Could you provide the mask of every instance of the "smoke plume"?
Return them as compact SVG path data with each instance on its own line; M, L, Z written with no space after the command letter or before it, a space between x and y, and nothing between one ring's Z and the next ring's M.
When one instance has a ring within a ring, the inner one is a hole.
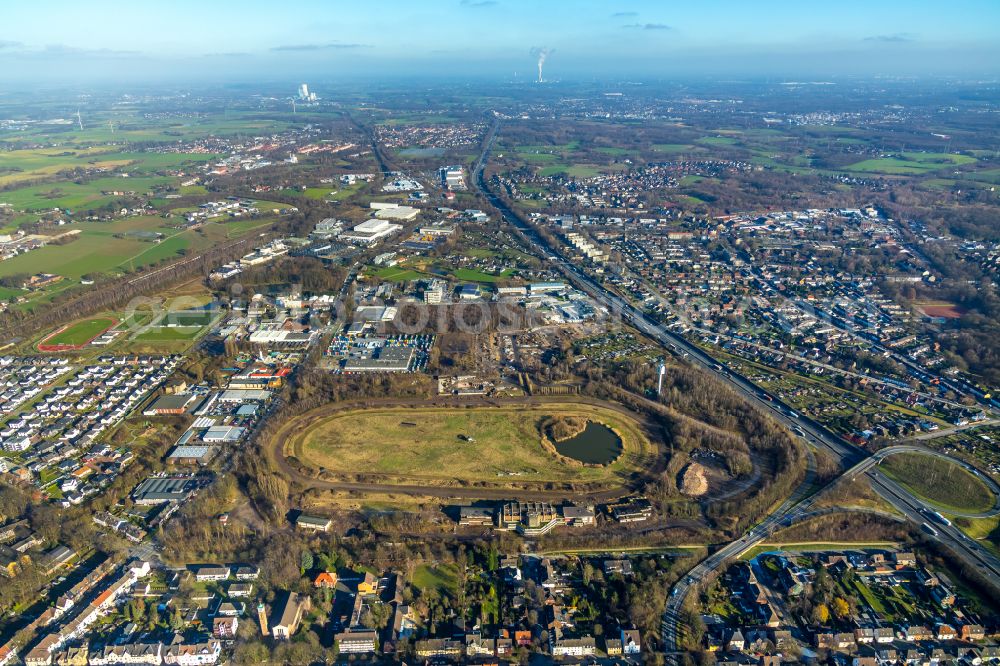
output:
M546 47L533 47L531 50L531 55L537 58L538 78L538 83L543 83L543 67L547 57L553 53L555 49L550 49Z

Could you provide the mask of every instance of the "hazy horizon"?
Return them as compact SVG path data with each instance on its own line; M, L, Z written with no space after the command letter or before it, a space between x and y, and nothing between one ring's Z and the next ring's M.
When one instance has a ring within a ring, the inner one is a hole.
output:
M550 80L616 80L700 76L771 78L870 76L903 77L942 76L995 77L1000 69L1000 46L992 33L1000 22L1000 3L977 0L951 2L943 13L934 2L843 2L828 6L809 6L785 0L751 3L716 0L693 7L650 2L550 2L539 7L524 0L443 0L424 3L380 2L377 11L352 3L291 2L197 3L186 0L155 7L115 0L80 3L52 0L5 7L0 36L0 80L9 85L114 82L243 82L307 79L328 81L389 80L394 78L536 80L538 52L549 51L543 76Z

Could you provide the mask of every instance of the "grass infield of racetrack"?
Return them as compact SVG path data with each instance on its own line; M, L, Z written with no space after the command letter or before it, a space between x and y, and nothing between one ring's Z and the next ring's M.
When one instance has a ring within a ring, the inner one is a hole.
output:
M657 454L656 446L647 439L636 421L613 409L587 404L554 403L511 407L381 408L336 412L329 415L313 412L291 420L283 429L285 455L294 455L301 464L338 475L377 475L388 484L424 482L434 485L452 485L465 483L505 485L509 484L580 483L589 487L618 485L632 472L648 466ZM623 453L617 460L603 467L587 467L559 460L543 446L539 423L548 416L575 416L606 424L622 438Z

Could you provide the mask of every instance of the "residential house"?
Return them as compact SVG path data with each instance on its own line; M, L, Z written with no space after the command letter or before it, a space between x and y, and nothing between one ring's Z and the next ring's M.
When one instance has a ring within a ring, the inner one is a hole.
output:
M917 642L931 640L933 636L932 632L927 627L919 625L907 627L902 632L904 640L911 642Z
M463 652L463 643L459 641L448 638L440 639L427 639L415 642L415 652L416 656L423 659L436 658L460 659Z
M201 567L197 570L195 575L196 581L201 582L219 581L226 580L230 577L231 571L229 567L225 566L218 566L211 565Z
M363 578L358 582L357 591L358 595L367 595L376 594L378 590L378 579L370 572L365 572Z
M318 574L313 581L313 587L321 589L333 589L337 586L338 577L336 572L327 572L325 571Z
M158 642L150 643L137 642L114 645L107 645L100 651L90 654L89 659L90 666L105 666L117 664L148 664L152 666L158 666L164 662L164 645Z
M980 641L985 639L985 630L983 626L974 624L962 624L959 628L959 632L960 636L963 641Z
M485 639L479 633L475 634L465 634L465 653L467 657L486 656L494 656L496 649L496 643L495 639Z
M240 581L255 580L259 577L260 569L255 565L241 565L235 569L235 578Z
M227 595L232 598L246 598L251 596L253 591L253 582L234 582L229 585L227 589Z
M911 552L898 552L893 555L894 564L896 568L900 569L908 567L912 567L916 565L916 560L915 555Z
M958 632L950 625L943 623L941 623L936 626L936 638L939 640L956 640L958 637Z
M552 656L589 656L595 654L596 650L596 643L594 638L589 636L575 638L566 638L554 640L552 644Z
M89 647L85 645L74 647L69 647L56 653L53 662L56 666L88 666L89 662Z
M229 617L221 616L213 619L213 635L219 638L227 639L235 637L239 624L239 618L235 616Z
M626 630L622 629L620 634L620 638L622 646L622 650L623 654L640 654L641 650L641 643L640 632L635 629L630 629Z
M882 644L892 643L895 638L894 630L890 627L878 627L874 629L874 633L875 643Z
M184 666L202 666L216 664L221 654L221 642L213 638L202 642L187 643L180 634L177 634L164 653L164 663L169 665Z

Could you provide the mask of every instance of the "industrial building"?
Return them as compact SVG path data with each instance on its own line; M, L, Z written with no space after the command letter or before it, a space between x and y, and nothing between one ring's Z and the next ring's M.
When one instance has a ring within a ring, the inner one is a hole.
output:
M402 229L401 225L395 224L379 219L371 219L357 225L350 231L343 232L339 238L344 241L367 245L373 244L379 240L395 233Z

